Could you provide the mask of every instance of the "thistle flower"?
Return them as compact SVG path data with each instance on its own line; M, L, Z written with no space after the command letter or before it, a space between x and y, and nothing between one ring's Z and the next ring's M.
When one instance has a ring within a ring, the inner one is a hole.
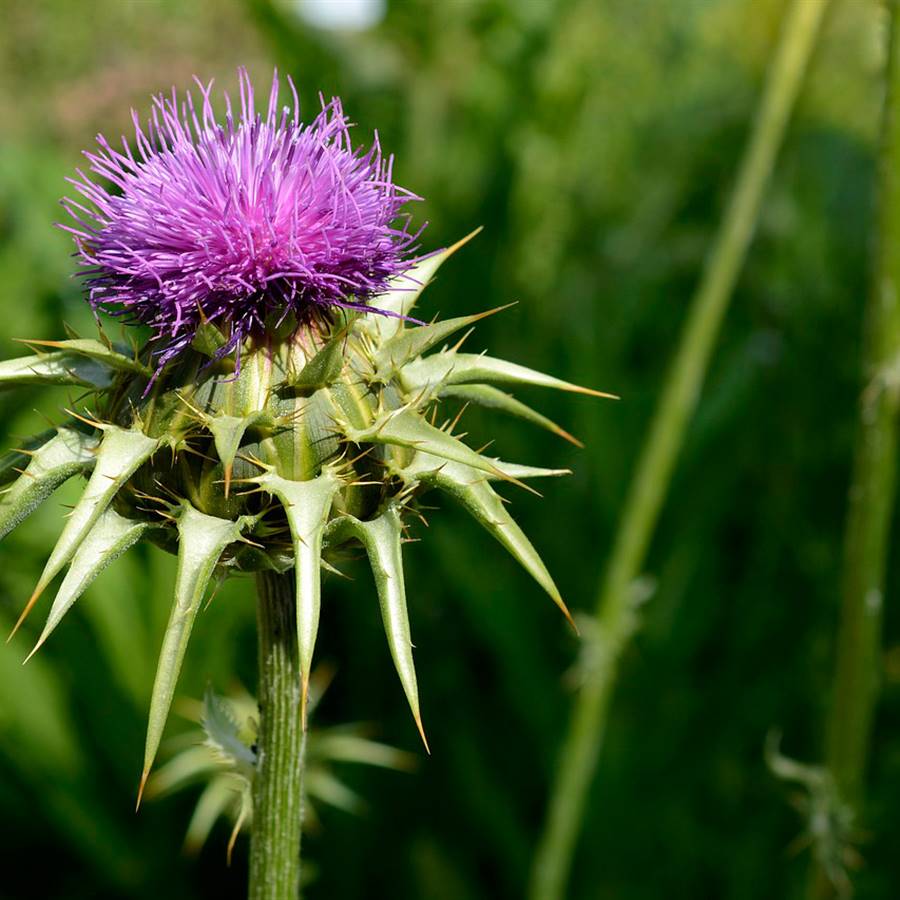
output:
M91 172L112 183L114 192L79 170L71 184L91 206L66 198L62 202L75 224L60 226L73 233L93 307L152 327L160 365L188 348L203 321L218 323L228 333L220 355L239 348L245 337L265 335L267 326L291 316L302 323L337 308L361 309L408 265L405 261L415 238L397 218L414 195L392 183L392 158L384 159L377 140L367 152L353 148L340 100L332 98L309 125L301 124L297 94L291 81L292 106L279 107L279 79L273 78L265 117L256 110L253 88L246 70L240 69L240 116L236 119L227 93L224 124L216 120L211 98L212 83L199 86L202 101L197 109L189 91L181 103L176 93L155 96L150 120L144 128L133 111L136 155L123 136L121 151L98 135L99 152L86 153Z
M423 493L436 489L452 497L513 555L568 617L568 612L550 573L494 488L498 483L523 487L523 479L566 474L564 470L509 463L472 448L455 433L460 415L444 417L445 402L479 405L532 422L574 442L567 431L496 386L535 386L606 396L498 358L462 351L462 341L478 320L499 310L419 324L410 315L437 269L462 243L407 264L412 238L394 219L412 195L395 187L378 147L363 155L352 149L338 101L330 102L310 127L299 124L297 109L277 113L277 80L273 84L266 118L256 116L248 76L241 72L241 121L216 125L206 87L201 110L157 97L149 129L137 129L138 153L114 151L104 140L91 168L117 186L114 194L82 177L76 184L95 209L68 202L79 223L73 230L95 308L123 314L153 327L153 338L137 351L101 338L32 343L34 355L0 364L0 387L28 384L72 385L86 390L84 406L4 459L0 479L9 485L0 502L0 538L10 531L67 479L83 475L87 481L19 621L19 625L48 586L65 571L36 650L102 569L143 538L179 556L174 597L153 687L142 785L154 761L195 620L210 582L235 573L286 573L294 583L302 710L306 702L320 612L320 578L352 548L362 549L371 565L390 653L424 742L404 584L402 547Z

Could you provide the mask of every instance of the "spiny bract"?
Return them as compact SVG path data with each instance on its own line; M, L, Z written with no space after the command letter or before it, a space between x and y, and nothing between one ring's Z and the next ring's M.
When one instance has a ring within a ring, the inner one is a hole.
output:
M401 558L405 524L423 491L434 488L451 495L505 547L569 616L555 584L531 543L510 515L493 484L565 473L505 462L472 449L436 418L440 401L447 398L504 411L568 437L560 427L494 385L533 385L586 393L596 393L501 359L462 351L459 343L425 355L488 313L417 325L408 318L425 285L455 246L418 262L373 304L397 315L340 311L329 325L315 323L244 342L239 373L234 353L218 356L224 337L212 324L201 329L189 350L154 378L148 349L136 354L105 339L34 342L36 355L0 363L0 387L28 384L73 385L89 391L82 410L51 432L36 437L4 459L3 477L9 484L0 500L0 538L9 532L66 480L82 474L88 483L67 522L16 628L55 577L66 570L35 651L103 568L143 537L178 555L175 595L153 689L145 757L145 775L155 758L194 621L210 581L227 573L294 569L304 710L320 613L320 576L348 546L363 546L373 572L390 651L418 728L422 732Z

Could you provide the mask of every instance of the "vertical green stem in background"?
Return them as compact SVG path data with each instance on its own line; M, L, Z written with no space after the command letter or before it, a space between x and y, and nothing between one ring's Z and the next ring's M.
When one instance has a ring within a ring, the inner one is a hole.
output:
M535 858L530 893L531 900L559 900L563 897L584 808L605 731L607 712L621 653L634 629L633 584L639 575L691 414L694 410L721 322L755 228L762 197L796 99L828 0L793 0L786 16L750 140L742 160L734 192L696 294L626 502L609 564L599 592L596 616L598 652L578 694L550 800L548 816Z
M826 738L826 764L839 804L849 810L851 823L859 818L872 721L879 685L883 591L890 522L895 496L898 409L900 405L900 114L900 61L898 57L900 22L897 0L888 3L890 20L878 187L878 234L869 298L867 303L862 366L863 379L846 525L842 598L834 688ZM811 895L817 897L834 897L835 890L825 873L826 860L818 858L812 878Z
M298 650L294 580L293 574L280 575L265 571L257 577L257 615L259 658L259 695L260 718L257 748L258 761L253 790L253 820L250 855L250 900L296 900L299 894L302 805L302 776L306 737L301 720L301 685Z

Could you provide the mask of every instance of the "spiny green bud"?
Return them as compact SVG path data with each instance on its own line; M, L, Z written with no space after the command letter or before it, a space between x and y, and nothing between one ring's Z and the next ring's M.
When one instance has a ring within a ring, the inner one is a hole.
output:
M497 387L532 385L605 396L503 360L461 351L462 338L485 313L418 325L409 317L425 285L456 246L422 260L396 282L397 288L372 300L373 312L338 311L304 325L288 321L222 355L228 337L206 322L189 349L155 373L147 350L136 353L102 340L75 339L34 345L37 355L0 364L0 386L35 383L76 385L91 391L91 402L52 433L30 442L4 459L3 479L10 483L0 502L0 537L12 529L67 479L80 474L88 480L18 624L57 575L66 571L37 646L41 645L100 570L142 538L178 555L174 603L162 647L152 699L144 771L148 771L156 755L195 618L211 579L231 573L294 570L304 712L320 612L321 568L332 568L349 544L363 547L373 572L391 655L423 740L401 560L406 526L425 490L437 489L451 495L508 550L569 617L568 611L543 562L496 492L494 484L565 473L509 463L476 451L455 434L456 420L441 424L441 401L450 398L511 414L573 440L562 428Z

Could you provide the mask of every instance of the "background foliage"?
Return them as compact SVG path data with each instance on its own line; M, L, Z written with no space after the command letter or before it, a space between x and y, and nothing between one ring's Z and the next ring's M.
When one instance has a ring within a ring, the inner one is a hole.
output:
M319 91L341 94L363 137L377 127L401 182L423 195L427 247L449 243L481 223L485 232L446 267L428 296L426 311L458 315L517 299L518 307L481 325L471 345L622 395L620 404L535 395L589 445L583 452L517 424L467 412L471 433L495 438L503 456L575 469L568 481L546 485L546 499L514 495L518 514L574 609L589 609L638 446L732 179L783 8L777 0L389 0L384 21L361 32L318 31L304 22L292 0L201 2L92 0L91 10L61 0L13 1L0 37L0 334L4 357L17 353L12 337L60 338L62 319L87 333L93 325L71 274L68 239L52 229L67 176L96 132L127 133L129 105L145 110L149 93L201 76L231 87L240 62L265 83L274 63L295 77L309 112ZM867 276L881 36L875 0L837 0L828 20L651 554L642 629L627 660L573 878L572 898L779 897L799 894L806 861L792 843L805 827L762 758L765 734L779 727L788 754L815 762L829 689L841 539L857 381L860 320ZM326 809L305 850L319 871L308 897L521 898L577 664L577 644L539 590L456 509L440 509L407 552L411 610L425 720L434 754L413 775L354 767L342 774L370 805L362 818ZM196 860L179 852L193 797L181 794L132 811L153 668L174 574L173 560L144 547L116 563L42 652L21 669L33 630L0 649L0 803L4 897L242 897L246 847L224 867L225 825ZM322 723L370 720L377 737L417 752L416 737L384 645L372 589L361 566L353 582L328 581L319 651L339 672L318 714ZM892 897L900 872L891 836L900 826L900 654L897 604L888 603L885 693L877 723L860 897ZM254 682L254 615L246 584L232 582L217 596L197 628L181 686L186 697ZM11 625L43 563L68 502L65 490L0 547L0 624ZM56 415L67 397L0 398L4 447ZM888 597L900 588L894 565Z

